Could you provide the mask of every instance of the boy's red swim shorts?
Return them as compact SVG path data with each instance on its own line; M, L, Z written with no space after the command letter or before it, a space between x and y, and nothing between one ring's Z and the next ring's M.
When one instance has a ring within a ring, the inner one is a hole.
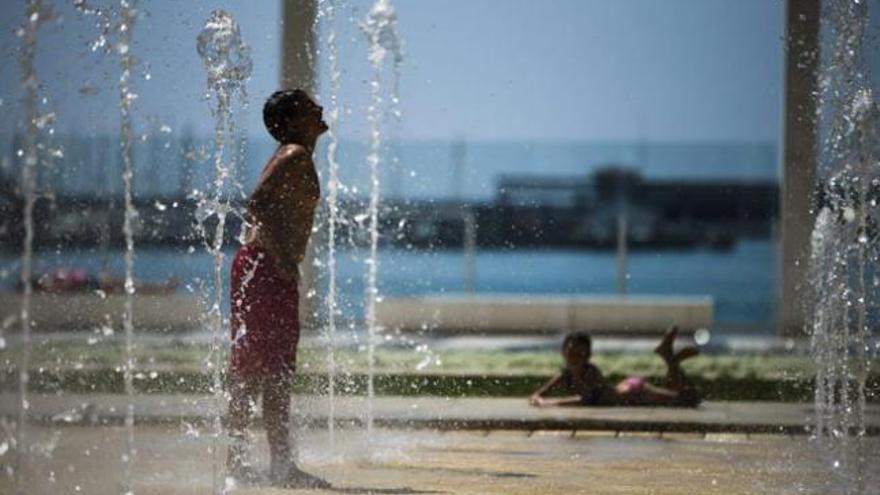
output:
M296 354L300 331L297 279L285 279L278 273L272 256L264 249L248 243L238 250L232 263L231 274L231 333L232 343L230 367L232 372L242 378L291 373L295 367Z

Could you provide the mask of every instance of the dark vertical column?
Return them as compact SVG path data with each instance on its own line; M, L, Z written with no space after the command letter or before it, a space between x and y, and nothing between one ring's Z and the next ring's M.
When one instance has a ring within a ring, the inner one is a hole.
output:
M808 275L810 252L810 241L815 215L815 188L817 157L817 84L819 57L820 0L786 0L786 30L784 118L781 193L781 258L780 333L789 336L804 335L812 314L812 293Z
M282 0L282 14L283 20L281 38L282 40L280 86L285 89L300 88L315 97L317 89L317 66L316 53L317 45L316 24L318 8L316 0ZM299 306L303 331L314 331L319 326L317 296L308 297L309 292L320 293L317 286L318 278L314 265L316 254L316 247L323 237L321 229L318 234L313 235L304 260L300 266L300 295ZM322 209L318 208L315 221L317 225L321 221Z
M317 40L315 26L317 15L317 0L282 0L283 17L282 36L281 87L286 88L301 88L313 96L317 90L316 69L316 58Z

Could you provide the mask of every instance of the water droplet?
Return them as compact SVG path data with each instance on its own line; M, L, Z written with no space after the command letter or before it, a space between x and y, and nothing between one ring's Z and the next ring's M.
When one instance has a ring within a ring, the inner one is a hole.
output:
M696 344L702 346L708 344L711 339L711 332L705 328L701 328L696 330L693 337Z
M107 39L102 33L91 45L90 50L94 52L105 47L107 43Z
M231 477L232 476L227 476L224 481L224 491L232 491L236 489L237 488L237 484L236 483L235 478Z

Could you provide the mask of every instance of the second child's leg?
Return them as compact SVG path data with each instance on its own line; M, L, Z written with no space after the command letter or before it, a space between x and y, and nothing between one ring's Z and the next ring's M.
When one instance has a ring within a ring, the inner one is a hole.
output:
M678 405L697 405L700 401L697 391L681 367L681 362L699 354L699 349L693 346L687 346L675 353L673 346L679 329L673 325L667 332L654 351L663 359L667 366L666 382L665 387L676 393Z
M681 362L689 358L699 355L699 350L693 346L688 346L664 359L667 366L667 381L666 386L672 389L680 391L694 388L681 366Z
M681 361L688 358L696 356L699 352L697 348L690 346L684 348L677 353L673 355L671 359L666 360L667 367L666 386L672 390L677 392L680 405L693 406L699 404L700 400L697 390L681 367Z

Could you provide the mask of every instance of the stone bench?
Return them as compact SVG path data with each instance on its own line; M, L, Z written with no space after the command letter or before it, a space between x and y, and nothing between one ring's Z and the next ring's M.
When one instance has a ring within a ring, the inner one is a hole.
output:
M660 334L671 325L678 325L683 332L692 332L701 328L712 328L714 303L712 298L707 296L656 296L650 295L628 296L604 295L586 296L481 294L477 295L437 295L418 297L385 297L377 306L377 324L385 330L397 330L405 332L491 334L550 334L581 330L597 334L647 335Z
M30 313L34 330L63 330L92 329L107 325L117 331L121 330L124 311L125 296L121 294L109 294L103 297L93 292L82 293L36 293L32 295ZM135 329L172 330L182 330L195 328L200 326L204 306L199 297L191 294L139 294L135 296L133 307L133 321ZM17 324L21 308L22 294L15 292L0 292L0 321Z

